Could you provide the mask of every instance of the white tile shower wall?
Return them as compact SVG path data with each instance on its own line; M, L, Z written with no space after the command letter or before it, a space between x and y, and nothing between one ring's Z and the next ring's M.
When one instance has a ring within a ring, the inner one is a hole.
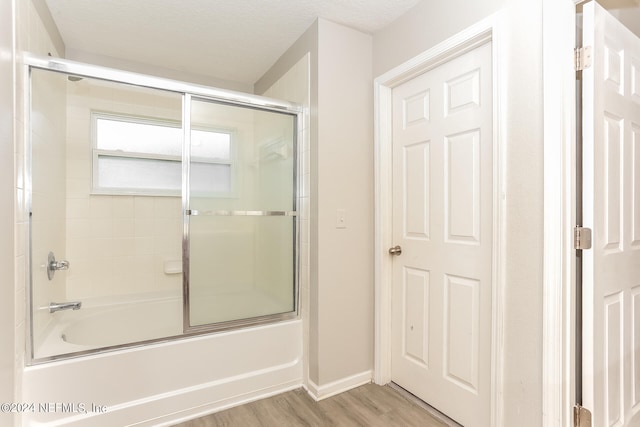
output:
M263 95L300 104L304 107L303 123L298 132L298 143L302 145L299 149L300 156L298 160L299 185L300 185L298 202L300 235L299 272L300 311L304 326L303 353L309 355L309 281L310 211L310 147L309 132L310 78L310 54L308 53L267 90Z
M16 26L15 33L16 40L14 131L15 201L15 228L14 237L15 257L15 333L15 392L17 402L22 394L22 370L25 364L27 331L27 301L29 281L29 227L28 194L30 182L27 165L28 155L26 148L27 129L29 125L25 108L28 106L26 89L29 83L25 77L24 65L21 60L22 52L28 52L41 55L61 56L61 52L57 50L31 1L14 1ZM57 292L63 291L63 286L57 288L46 286L38 290L41 292L40 300L48 300L55 297ZM61 135L57 134L47 143L59 146L62 142L57 139ZM61 206L55 202L53 208L59 211ZM38 133L42 134L47 133L45 129L39 128ZM15 425L21 425L20 418ZM46 211L42 213L46 216Z
M163 291L172 291L179 295L182 282L181 274L165 274L164 262L181 261L182 218L180 197L163 197L116 195L94 195L90 193L92 152L91 133L91 111L101 111L177 121L181 119L181 96L173 94L130 87L118 87L114 84L85 79L81 81L68 83L69 99L67 109L68 124L67 143L67 200L67 252L71 265L67 281L67 298L72 299Z
M66 274L62 271L57 273L49 280L46 267L49 252L53 252L58 260L66 258L65 227L65 157L66 121L65 115L66 93L66 79L60 74L34 70L32 74L33 91L31 105L31 156L32 170L31 177L32 187L31 226L32 232L31 241L32 279L33 329L35 339L40 335L52 318L47 308L52 301L65 300Z

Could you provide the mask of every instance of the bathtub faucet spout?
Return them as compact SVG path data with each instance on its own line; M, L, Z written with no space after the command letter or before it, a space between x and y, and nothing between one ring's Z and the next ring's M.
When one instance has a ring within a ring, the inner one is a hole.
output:
M81 308L81 302L77 301L78 302L70 302L58 303L54 302L50 303L49 308L50 313L53 313L57 311L73 309L71 310L77 310Z

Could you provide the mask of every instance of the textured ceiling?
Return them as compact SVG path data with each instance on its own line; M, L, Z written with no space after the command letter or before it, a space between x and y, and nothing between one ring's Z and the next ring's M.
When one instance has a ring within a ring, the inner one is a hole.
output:
M89 0L45 0L67 48L132 61L249 84L253 84L319 16L323 18L369 33L382 29L422 0Z

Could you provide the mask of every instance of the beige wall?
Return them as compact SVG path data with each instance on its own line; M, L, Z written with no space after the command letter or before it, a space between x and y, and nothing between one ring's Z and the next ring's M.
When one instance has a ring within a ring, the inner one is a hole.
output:
M372 56L370 36L328 21L319 20L318 85L318 149L317 153L318 275L317 291L318 329L318 368L317 384L321 386L372 369L373 361L373 183L373 124L372 115L373 95L371 65ZM336 229L336 209L346 209L347 225L345 229Z
M14 246L14 184L14 131L15 123L13 99L14 85L14 57L13 53L14 39L13 33L14 23L14 13L13 2L4 1L0 3L0 180L3 184L0 189L0 232L0 269L4 275L0 283L0 350L0 402L15 402L14 388L15 384L15 335L20 331L16 329L18 321L15 308L16 298L14 275L14 268L18 263ZM13 414L0 413L0 424L9 426L14 424Z
M447 1L422 1L416 6L389 26L373 35L373 75L376 77L398 65L416 56L431 47L484 18L499 9L505 0L478 0L474 1L462 0L449 0Z
M502 41L505 57L499 59L504 66L505 74L500 79L506 86L507 97L501 107L504 112L504 123L500 123L506 149L506 229L504 271L504 318L505 362L503 367L504 381L504 425L537 426L542 425L542 252L543 220L543 150L542 127L542 37L541 2L520 0L485 0L473 2L453 0L445 2L423 2L393 24L374 36L374 75L379 75L424 51L494 12L501 11L505 24Z
M256 93L261 93L289 69L304 55L310 55L310 212L309 252L310 256L308 359L310 381L320 388L333 382L371 371L373 362L373 166L371 43L370 36L334 23L320 19L297 41L255 85ZM347 228L336 229L336 212L339 208L347 211Z
M504 103L505 122L501 124L506 147L506 226L505 253L509 254L504 264L505 304L504 425L515 425L526 419L530 426L541 425L542 363L542 172L541 4L519 0L489 0L472 3L456 0L444 3L423 2L389 27L373 36L372 77L378 76L493 13L500 11L504 16L506 36L502 39L505 56L503 77L508 95ZM372 260L365 259L371 250L373 230L367 208L371 209L372 157L365 144L335 141L340 129L361 112L370 120L372 109L371 95L363 91L357 108L348 105L354 95L343 87L358 77L342 74L348 61L357 61L357 54L352 51L353 58L339 57L350 50L342 36L348 39L350 30L338 31L339 26L319 20L316 40L307 34L296 43L256 85L256 91L285 68L306 48L312 55L311 136L311 217L310 379L320 386L370 368L372 355L372 296L364 290L366 282L372 288ZM342 234L335 227L335 209L356 200L364 208L355 215L348 213L350 219L363 218L363 228ZM371 122L368 129L361 128L355 141L371 140ZM345 178L340 174L358 171L360 180ZM367 255L355 262L351 257L356 249ZM347 349L350 358L336 356ZM363 245L356 248L353 243L363 238ZM356 331L362 335L348 342ZM362 68L366 59L360 57Z

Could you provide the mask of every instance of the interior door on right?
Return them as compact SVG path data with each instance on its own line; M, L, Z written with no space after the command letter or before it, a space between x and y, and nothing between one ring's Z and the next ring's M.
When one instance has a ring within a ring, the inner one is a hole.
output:
M492 44L488 42L393 88L393 241L403 249L393 260L392 309L392 380L453 419L468 427L489 427L491 414L491 348L493 233L493 159Z
M596 3L585 4L583 11L583 46L592 46L592 65L583 71L583 225L593 230L593 249L583 251L583 406L592 411L594 426L640 426L640 39Z

